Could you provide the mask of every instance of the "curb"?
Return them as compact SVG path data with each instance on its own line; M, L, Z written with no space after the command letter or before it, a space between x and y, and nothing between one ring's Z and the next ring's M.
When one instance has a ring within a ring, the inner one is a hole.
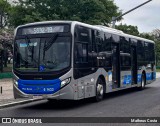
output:
M28 99L30 100L26 100L15 102L13 102L5 104L0 105L0 109L6 108L9 107L13 107L14 106L23 104L32 102L37 101L43 100L41 99Z

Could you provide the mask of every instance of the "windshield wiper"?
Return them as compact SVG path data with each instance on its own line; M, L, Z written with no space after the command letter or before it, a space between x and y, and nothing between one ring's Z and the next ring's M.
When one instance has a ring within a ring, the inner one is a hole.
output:
M27 43L27 47L30 52L32 52L32 48L28 45L31 43L29 38L26 34L25 39Z
M43 48L43 60L44 60L45 54L46 51L51 47L56 40L58 36L58 34L55 34L50 39L48 42L45 40L44 48ZM47 63L51 63L54 64L55 62L54 63L50 61L47 61ZM46 63L45 64L46 65ZM46 43L47 43L47 44ZM55 61L56 61L56 60Z
M47 51L52 45L56 40L58 36L58 34L54 34L47 43L45 42L43 51Z
M32 62L33 60L37 65L38 61L36 61L33 57L34 52L33 47L32 47L29 45L31 42L28 36L26 34L25 39L27 43L27 47L29 51L30 51L32 55L28 56L32 58Z

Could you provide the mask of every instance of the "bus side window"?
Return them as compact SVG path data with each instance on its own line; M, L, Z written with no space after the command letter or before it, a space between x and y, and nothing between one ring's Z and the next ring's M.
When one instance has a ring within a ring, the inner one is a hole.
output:
M143 66L145 58L144 60L144 42L139 40L138 40L137 45L137 57L138 65L139 67Z
M148 64L146 65L150 64L150 60L151 62L150 57L151 53L149 49L149 44L150 43L146 42L144 44L144 48L145 58L145 62Z
M76 43L76 53L75 51L76 55L76 63L83 63L88 62L88 57L87 52L88 44L84 43L83 44L81 43Z
M130 70L131 68L131 47L129 38L124 37L120 37L120 50L121 64L121 69L124 70Z
M96 30L92 30L92 43L93 49L91 50L97 53L101 51L102 45L102 39L100 31Z
M106 58L105 63L106 61L105 66L106 67L110 67L111 69L112 65L112 51L111 46L112 38L111 34L107 33L105 33L104 38L104 40L102 44L102 52L105 54Z
M123 37L121 37L121 42L120 43L121 47L120 45L120 51L122 51L124 53L129 53L130 55L131 51L131 50L129 38Z
M154 44L153 43L145 42L145 60L148 68L151 68L153 69L154 64L155 66L155 56L154 52L155 54L154 49ZM151 66L152 66L152 67L151 67Z
M155 66L155 45L153 43L149 43L149 51L151 52L150 56L150 60Z
M75 31L75 52L74 50L75 54L75 63L88 63L88 51L92 50L89 48L92 48L88 45L92 45L90 43L91 39L90 41L91 37L90 39L90 29L86 28L82 26L77 25Z

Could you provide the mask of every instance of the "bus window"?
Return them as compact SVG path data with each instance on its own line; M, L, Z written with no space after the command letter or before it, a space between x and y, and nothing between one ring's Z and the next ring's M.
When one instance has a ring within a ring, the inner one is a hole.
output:
M119 43L120 39L121 38L117 35L112 34L112 41L115 43Z
M91 38L92 40L91 35L91 29L87 28L83 26L77 25L75 28L75 40L74 44L75 42L74 51L74 67L77 69L74 69L74 78L79 78L87 75L93 72L92 69L91 71L93 65L92 62L93 58L92 60L92 43Z
M110 67L111 69L112 65L112 53L111 46L112 38L111 34L107 33L105 33L104 38L104 40L102 44L102 51L105 55L106 58L105 63L105 67Z
M102 46L103 46L103 49L101 50L111 52L111 41L112 37L111 39L111 34L107 33L105 33L105 40Z
M123 37L121 37L120 40L120 50L121 64L121 70L130 70L131 66L131 54L130 56L131 52L131 48L129 38Z
M88 44L84 43L83 44L81 43L76 43L76 48L75 46L76 50L75 49L76 53L75 51L76 57L75 56L76 59L76 63L87 63L88 61L88 57L87 52Z
M148 65L149 63L151 60L150 61L151 55L151 50L149 50L149 43L147 42L145 42L144 45L145 59L145 60L147 63Z
M120 47L120 51L122 51L124 53L129 53L130 55L131 50L129 38L123 37L121 37Z
M90 38L91 40L90 36L90 32L91 30L87 28L77 25L75 29L75 63L87 63L88 61L88 51L91 52L91 43Z
M121 53L121 66L123 69L122 70L126 69L122 67L129 67L130 69L131 65L131 58L130 54L126 53Z
M144 62L144 42L139 40L138 39L137 48L137 57L138 65L139 67L143 66Z
M150 57L150 61L155 64L155 50L154 52L155 48L155 45L153 43L149 43L149 50L151 54Z
M75 41L78 42L89 42L90 40L90 33L89 29L81 26L77 25L75 29L75 33L76 37L75 35Z
M92 30L92 39L93 51L97 53L101 51L102 49L102 39L100 31L96 30Z

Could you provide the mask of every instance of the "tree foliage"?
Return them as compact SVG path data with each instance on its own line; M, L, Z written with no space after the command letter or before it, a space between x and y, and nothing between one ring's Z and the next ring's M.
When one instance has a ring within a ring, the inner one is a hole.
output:
M139 36L139 33L138 28L139 27L130 25L124 24L125 25L119 24L121 25L117 25L116 28L117 29L122 31L127 34L138 36Z
M152 35L154 35L157 40L160 40L160 29L155 29L152 31Z
M0 0L0 28L2 28L6 26L8 22L7 23L8 19L8 16L11 5L5 0Z
M154 40L156 44L156 52L157 60L157 64L160 68L160 29L154 29L151 34L153 37L154 35Z
M100 24L104 24L106 25L111 22L112 15L113 16L118 16L120 13L117 6L114 4L113 0L18 0L17 4L15 4L12 8L10 12L10 24L14 26L17 26L26 23L38 21L51 20L74 20L83 22L91 24L96 24L96 25Z

